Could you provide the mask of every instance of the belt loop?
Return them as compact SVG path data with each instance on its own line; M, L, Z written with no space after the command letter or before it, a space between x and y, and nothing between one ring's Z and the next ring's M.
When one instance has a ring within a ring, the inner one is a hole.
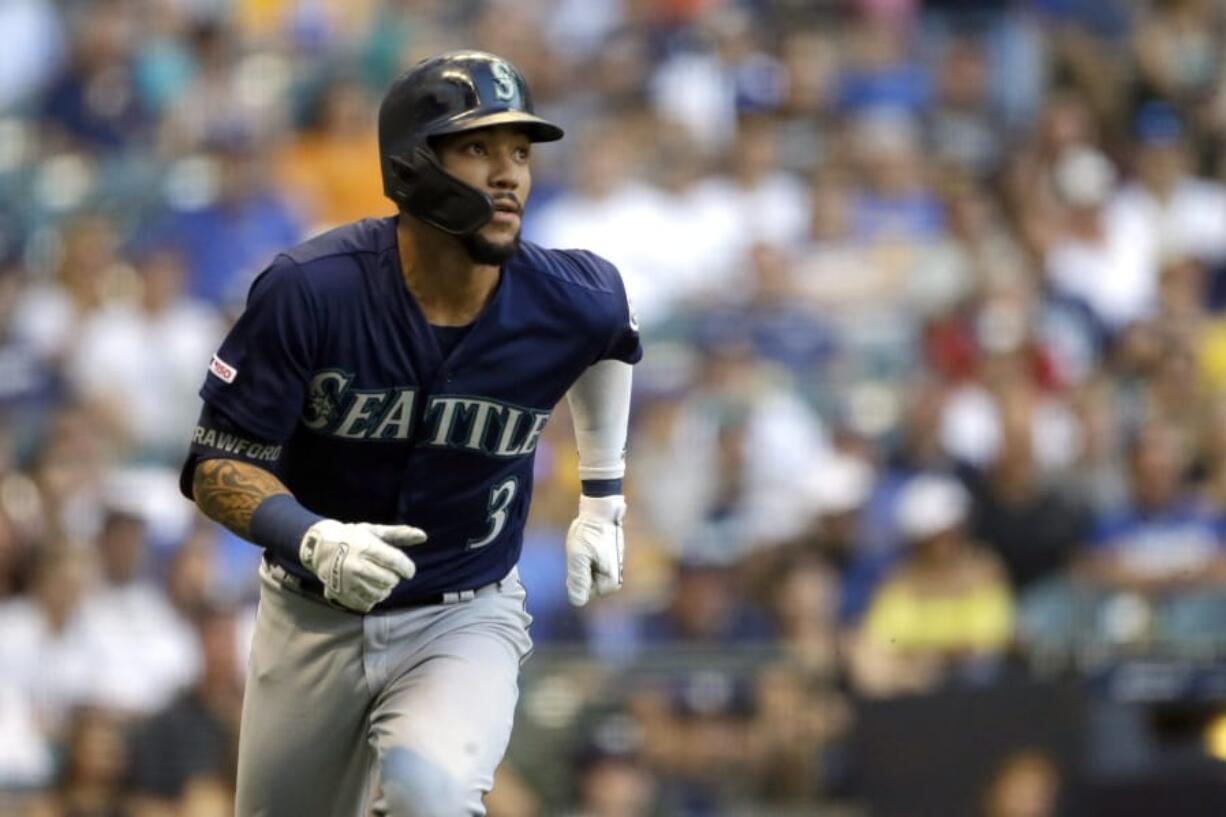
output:
M450 591L442 593L442 603L445 605L451 605L472 600L476 595L477 590L463 590L461 591Z
M270 577L277 583L283 586L297 591L301 591L301 580L296 576L290 573L281 565L275 562L268 560L264 560L261 565L265 567Z

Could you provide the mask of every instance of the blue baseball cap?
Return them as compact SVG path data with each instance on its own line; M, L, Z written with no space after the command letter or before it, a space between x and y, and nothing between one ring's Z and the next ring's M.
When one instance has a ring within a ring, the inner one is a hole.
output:
M1172 145L1182 140L1185 132L1184 122L1177 110L1170 103L1163 100L1152 100L1141 106L1134 115L1133 130L1135 139L1142 144L1156 146Z

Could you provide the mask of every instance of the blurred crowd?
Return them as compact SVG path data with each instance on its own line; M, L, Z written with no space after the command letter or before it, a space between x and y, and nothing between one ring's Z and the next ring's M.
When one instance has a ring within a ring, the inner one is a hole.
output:
M567 128L565 141L537 149L524 238L547 246L591 248L619 265L643 328L647 357L637 369L628 479L627 587L579 613L565 604L562 539L578 490L570 422L560 405L538 451L538 488L521 564L540 657L566 645L593 659L525 690L525 724L564 726L569 763L541 774L514 748L490 803L492 815L812 814L812 803L855 804L854 703L1042 673L1086 674L1136 654L1211 661L1226 647L1226 26L1226 6L1216 0L7 0L0 5L5 54L0 63L0 812L56 817L228 814L243 666L256 592L257 550L202 519L176 490L206 364L255 276L279 249L345 221L393 212L382 194L372 125L382 89L414 61L452 47L477 47L510 58L530 79L539 112ZM1061 769L1035 752L1010 757L982 790L984 817L1050 817L1060 810ZM634 672L662 654L682 659L667 672Z

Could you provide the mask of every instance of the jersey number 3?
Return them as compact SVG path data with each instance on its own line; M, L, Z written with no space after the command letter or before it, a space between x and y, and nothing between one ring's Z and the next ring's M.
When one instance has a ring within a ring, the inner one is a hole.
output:
M470 541L467 545L468 550L484 547L494 541L502 532L507 522L508 510L517 493L518 483L516 478L512 477L501 481L491 490L489 504L488 519L490 528L487 533L479 539Z

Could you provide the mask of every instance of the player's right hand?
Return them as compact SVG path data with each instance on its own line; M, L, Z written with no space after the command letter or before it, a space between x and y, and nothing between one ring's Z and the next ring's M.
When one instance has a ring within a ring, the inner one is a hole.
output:
M349 524L326 518L311 526L304 536L298 551L302 564L316 574L323 584L325 598L351 610L365 613L387 598L400 581L412 579L416 571L415 563L399 548L424 543L428 537L421 529L405 525Z

